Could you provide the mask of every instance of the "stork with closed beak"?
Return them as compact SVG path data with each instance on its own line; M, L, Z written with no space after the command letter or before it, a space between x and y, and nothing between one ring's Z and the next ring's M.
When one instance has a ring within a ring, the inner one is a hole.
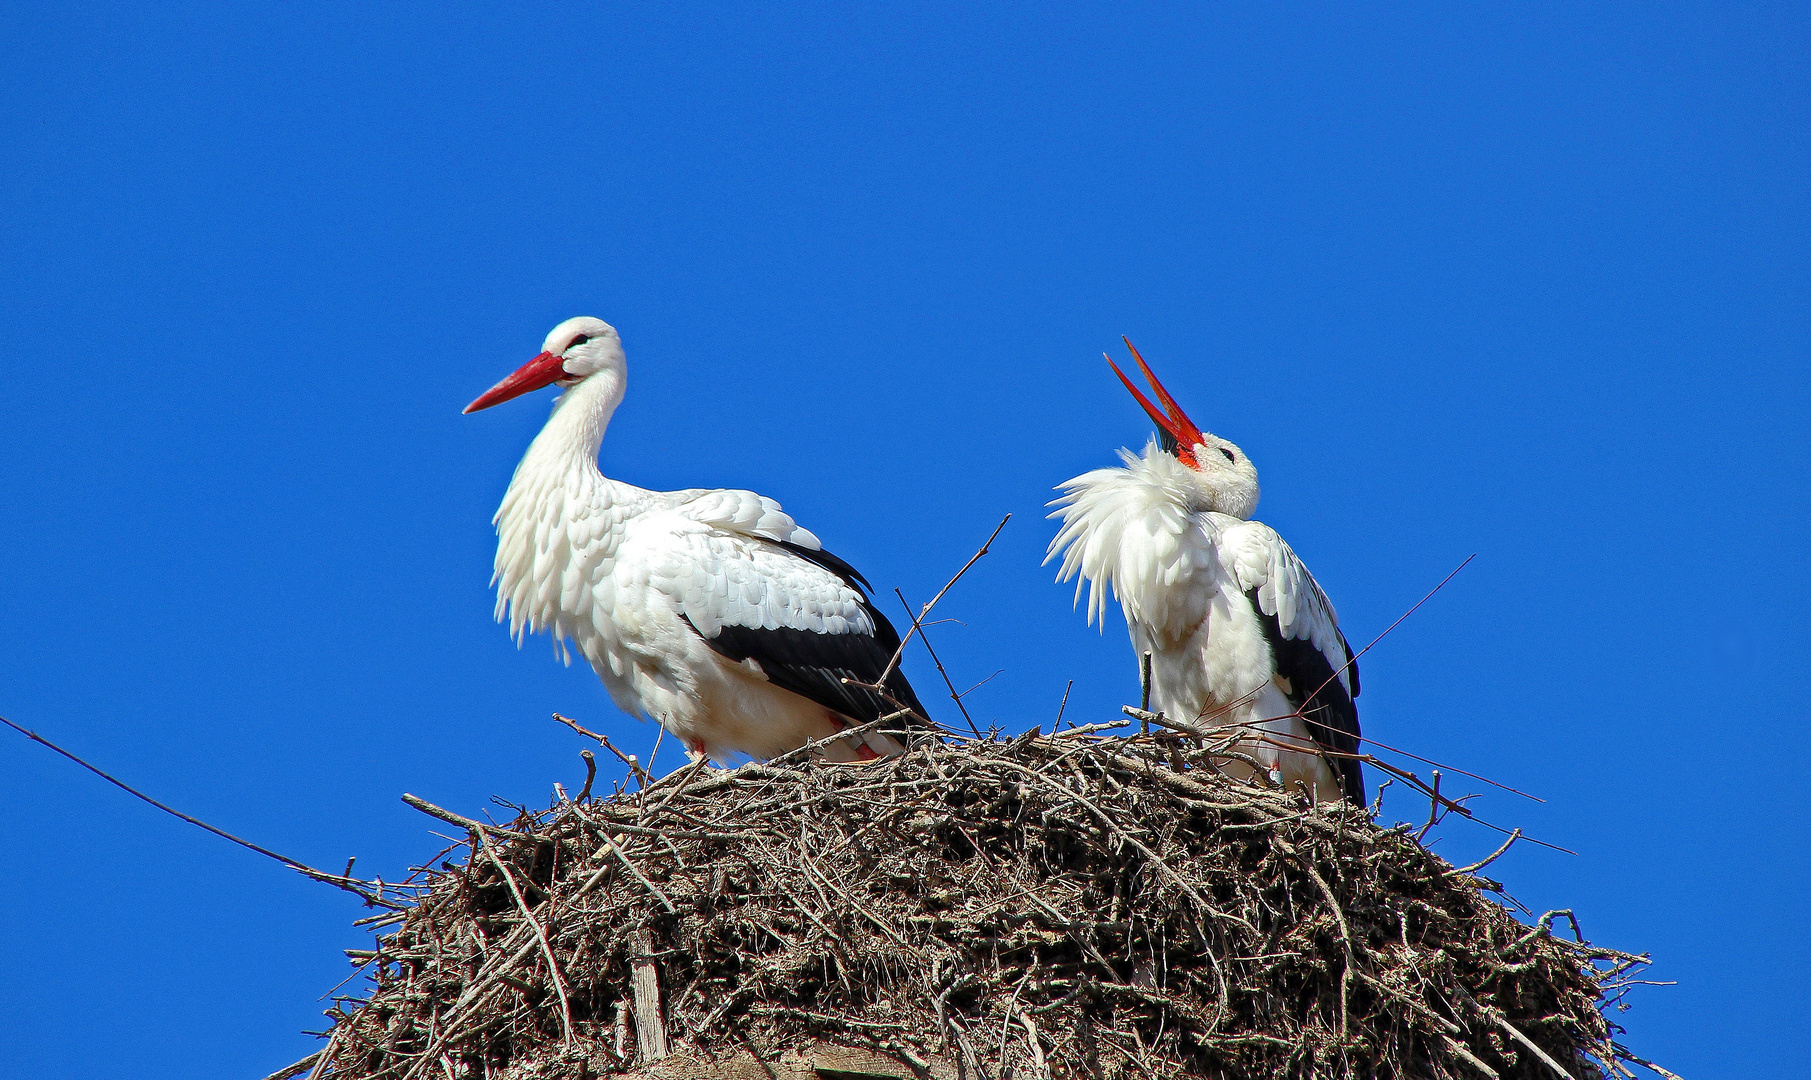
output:
M927 715L896 662L900 636L867 597L868 582L768 498L746 490L651 491L603 476L597 463L601 440L626 388L626 362L617 330L597 318L578 317L554 327L538 355L466 407L471 413L549 385L562 387L552 415L517 467L494 521L499 537L494 566L495 614L517 640L546 629L569 664L571 645L589 662L620 709L656 720L694 752L721 762L744 755L765 759L868 722L894 717L890 723L821 747L832 761L900 754L906 727Z
M1063 521L1044 561L1061 557L1059 582L1077 578L1076 599L1089 584L1088 620L1102 619L1107 590L1121 603L1136 655L1151 654L1151 707L1175 719L1240 735L1224 772L1250 777L1248 758L1289 791L1305 784L1319 800L1365 801L1362 775L1356 754L1360 732L1354 700L1359 692L1358 672L1331 603L1291 548L1271 527L1249 519L1260 497L1256 469L1239 447L1194 425L1127 341L1127 346L1165 410L1159 410L1109 358L1109 364L1160 429L1141 457L1122 448L1123 467L1093 470L1062 484L1052 517Z

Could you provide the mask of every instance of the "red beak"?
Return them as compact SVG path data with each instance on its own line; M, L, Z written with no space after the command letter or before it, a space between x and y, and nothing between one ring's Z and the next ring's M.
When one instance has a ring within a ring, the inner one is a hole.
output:
M493 406L518 396L544 387L568 376L562 365L563 358L555 353L542 352L480 396L462 411L467 414Z
M1127 377L1108 356L1108 362L1118 377L1156 424L1176 442L1176 457L1191 468L1197 467L1193 448L1201 442L1202 432L1186 415L1157 378L1128 339L1122 337L1136 362L1150 384L1155 394L1167 410L1167 415L1159 410Z

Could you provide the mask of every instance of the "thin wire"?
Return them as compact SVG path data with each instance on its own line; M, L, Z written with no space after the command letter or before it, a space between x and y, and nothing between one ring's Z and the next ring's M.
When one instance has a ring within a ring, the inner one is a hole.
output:
M133 796L175 817L238 845L279 862L314 879L346 889L365 899L401 910L401 906L372 896L364 890L351 886L350 879L319 870L299 861L232 834L176 809L136 789L38 734L1 716L0 722L77 764Z

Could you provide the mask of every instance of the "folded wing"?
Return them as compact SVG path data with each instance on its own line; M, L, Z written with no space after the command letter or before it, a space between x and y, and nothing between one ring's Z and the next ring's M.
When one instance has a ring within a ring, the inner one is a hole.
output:
M867 598L865 580L846 562L823 549L815 536L792 521L773 500L745 491L683 492L669 509L640 516L624 544L625 563L648 568L647 587L666 598L677 615L721 657L749 665L774 684L862 724L898 711L887 696L924 718L927 714L903 674L896 669L880 682L901 642L897 631ZM883 685L886 697L860 685Z
M1290 547L1275 531L1259 522L1243 522L1222 532L1221 555L1256 613L1272 651L1276 672L1285 683L1284 694L1306 719L1310 735L1326 747L1344 755L1358 752L1360 731L1355 701L1359 691L1358 672L1330 601ZM1346 795L1355 803L1364 803L1362 772L1358 761L1346 756L1328 756L1328 762L1339 775Z

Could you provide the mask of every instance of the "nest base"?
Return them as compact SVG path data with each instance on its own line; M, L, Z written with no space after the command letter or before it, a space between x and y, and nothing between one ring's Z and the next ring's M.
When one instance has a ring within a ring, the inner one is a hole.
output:
M341 1078L557 1078L1004 1077L1628 1077L1632 1061L1602 1011L1644 959L1552 934L1549 919L1527 926L1485 895L1495 883L1454 869L1400 829L1380 829L1363 810L1224 779L1193 741L1164 732L1117 739L1083 731L934 745L874 763L775 762L728 771L689 767L636 792L520 813L504 828L418 804L471 830L470 858L438 869L372 958L371 996L340 1006L319 1074Z

